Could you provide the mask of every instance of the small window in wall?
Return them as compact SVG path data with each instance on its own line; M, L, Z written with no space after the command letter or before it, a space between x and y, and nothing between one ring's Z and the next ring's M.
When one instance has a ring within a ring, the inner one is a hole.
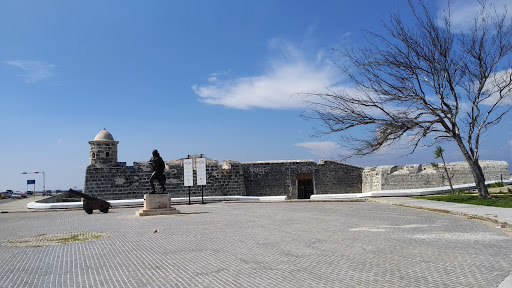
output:
M96 157L96 156L95 152L91 152L92 156L91 154L92 159L95 159Z
M106 152L106 158L109 158L110 157L110 153L108 152Z

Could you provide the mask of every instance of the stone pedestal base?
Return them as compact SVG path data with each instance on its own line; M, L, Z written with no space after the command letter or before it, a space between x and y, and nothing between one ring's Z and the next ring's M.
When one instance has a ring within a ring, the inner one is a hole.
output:
M167 215L178 214L181 212L172 206L171 208L171 198L170 194L144 194L144 204L143 208L136 212L136 216L144 216L163 215Z

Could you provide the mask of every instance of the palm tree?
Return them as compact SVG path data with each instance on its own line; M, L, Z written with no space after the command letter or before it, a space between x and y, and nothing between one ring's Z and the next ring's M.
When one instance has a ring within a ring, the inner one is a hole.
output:
M446 175L452 192L455 192L453 187L451 179L453 178L453 174L452 176L449 175L445 162L443 155L444 151L445 151L441 146L437 146L434 152L435 158L436 159L441 158L443 163L444 170ZM437 165L434 166L437 167Z

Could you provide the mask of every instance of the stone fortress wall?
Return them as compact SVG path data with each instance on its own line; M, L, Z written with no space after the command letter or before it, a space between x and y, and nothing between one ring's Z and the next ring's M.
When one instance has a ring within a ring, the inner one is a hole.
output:
M98 197L106 200L129 199L142 199L143 195L150 192L149 180L152 172L149 162L134 162L132 166L126 166L126 163L121 162L109 167L97 167L94 165L88 165L86 172L84 188L84 193ZM207 185L203 187L204 196L244 196L244 184L242 174L242 169L240 163L232 161L226 162L230 164L223 167L216 161L207 158ZM166 180L166 192L171 193L172 197L188 197L188 187L184 187L184 174L182 161L171 161L165 162L166 166L165 170ZM191 187L191 197L201 196L201 186L195 185ZM156 180L155 185L158 192L160 188ZM196 173L194 170L194 184L196 180Z
M243 170L243 175L245 186L245 191L247 196L272 196L285 195L290 199L308 199L311 194L322 194L343 193L360 193L363 168L332 161L321 160L318 164L310 160L295 160L293 161L262 161L241 163ZM300 193L305 190L306 195Z
M423 165L413 164L415 165L395 166L388 166L368 167L363 170L362 192L366 192L388 190L429 188L449 186L448 180L444 171L443 164L438 164L440 168L435 168L430 164ZM509 179L510 175L508 164L506 161L491 161L481 160L480 164L485 175L486 181ZM455 162L446 164L449 175L453 176L452 181L453 185L474 183L473 177L470 171L469 165L465 162Z
M308 199L311 194L331 194L358 193L383 190L424 188L448 186L442 167L436 169L429 165L384 166L363 168L334 161L321 160L317 163L308 160L241 162L226 160L220 165L218 161L206 158L207 185L203 187L204 196L276 196L286 195L290 199ZM91 163L86 169L84 193L107 200L128 199L140 199L150 191L149 179L152 173L149 162L134 162L132 166L127 166L125 162L117 162L117 143L110 133L104 129L89 143L91 147ZM183 160L165 161L166 189L174 197L188 197L189 187L184 186ZM508 164L503 161L480 161L487 180L510 179ZM447 166L450 172L454 175L453 184L474 183L466 162L448 163ZM201 196L201 186L190 186L191 197ZM196 173L194 168L194 184L196 184ZM156 188L160 188L155 180ZM195 154L192 158L199 157Z
M252 162L245 163L229 160L221 164L214 160L207 158L207 185L202 187L204 196L272 196L287 195L289 199L309 198L309 196L298 196L300 190L310 188L307 184L311 183L311 194L326 194L321 192L337 191L339 193L361 193L361 179L363 168L348 165L332 161L322 161L317 164L313 161L286 161ZM139 199L150 192L149 179L152 173L149 162L134 162L133 166L128 166L123 162L119 162L110 167L98 167L94 165L89 165L86 170L84 193L107 200L128 199ZM184 187L184 174L182 160L173 161L165 162L166 192L170 192L173 198L188 197L188 187ZM194 186L190 187L192 197L201 196L201 186L196 186L196 173L194 169ZM309 177L302 186L297 179L297 175ZM157 191L161 189L155 181ZM198 157L195 154L192 158Z

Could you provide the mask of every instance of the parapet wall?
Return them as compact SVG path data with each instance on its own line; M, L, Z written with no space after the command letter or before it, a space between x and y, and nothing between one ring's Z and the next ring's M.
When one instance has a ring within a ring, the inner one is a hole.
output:
M207 184L204 188L204 196L278 196L285 195L290 199L304 198L304 188L311 194L361 193L361 189L363 168L332 161L321 161L317 164L311 160L250 162L242 163L235 161L226 161L221 165L216 161L207 158ZM84 193L108 200L143 198L143 195L150 192L149 179L152 173L148 162L134 162L133 166L128 166L122 161L111 167L99 167L95 165L91 165L87 168L84 187ZM188 197L188 187L184 187L183 166L181 159L176 161L165 162L166 191L171 193L172 197ZM201 196L201 186L193 185L191 189L191 197ZM306 186L299 184L306 179ZM159 187L155 180L155 185L160 192ZM196 174L194 170L194 181L196 181Z
M314 161L283 161L261 162L252 162L242 163L244 173L246 194L249 196L266 196L287 195L289 199L295 199L299 198L299 179L311 177L313 194L332 194L355 193L361 193L362 174L363 168L334 161L321 160L317 165Z
M364 168L356 166L349 165L334 161L322 160L318 162L318 179L317 184L319 188L316 194L336 194L357 193L361 193L362 189L362 175Z
M128 166L123 162L119 162L116 166L102 168L91 165L87 167L84 188L84 193L98 197L105 200L132 199L143 198L143 195L149 193L151 189L149 184L149 180L152 173L149 162L134 162L133 166ZM235 161L226 161L224 165L221 165L216 161L207 158L207 185L203 187L205 196L245 196L243 172L240 163ZM184 186L184 174L182 161L171 161L166 163L165 174L167 179L166 184L166 192L170 192L173 197L188 197L189 188ZM194 185L190 187L191 197L201 196L201 186ZM154 181L157 191L161 191L158 182ZM194 183L196 180L196 172L194 169Z
M435 168L430 164L423 165L413 164L415 165L395 166L387 166L369 167L365 168L362 174L362 193L367 192L385 190L410 189L427 188L440 187L449 185L444 169L442 164L438 164L440 168ZM510 175L508 164L504 161L479 161L485 176L486 181L508 179ZM449 175L453 175L452 182L453 185L472 183L475 182L468 164L465 162L453 162L446 165Z
M333 194L356 193L386 190L427 188L449 186L441 163L437 169L430 165L380 166L363 168L334 161L321 160L318 164L313 161L300 160L290 161L240 162L228 160L221 165L215 160L207 159L207 185L203 187L205 196L278 196L285 195L290 199L303 199L315 194ZM150 191L149 180L152 172L148 162L134 162L133 166L128 166L122 161L110 167L102 167L92 164L86 170L84 193L106 200L129 199L140 199ZM189 188L184 186L182 160L165 162L166 191L171 193L172 197L188 197ZM510 179L509 167L506 161L480 161L486 180ZM446 164L454 185L474 182L470 169L465 161ZM201 196L201 186L194 185L190 189L192 197ZM194 182L198 178L194 170ZM160 192L160 186L155 182L155 185Z
M296 174L312 174L313 178L316 178L317 166L314 161L296 160L298 161L280 161L258 162L248 162L242 163L244 177L245 189L247 196L270 196L287 195L289 199L297 199Z

